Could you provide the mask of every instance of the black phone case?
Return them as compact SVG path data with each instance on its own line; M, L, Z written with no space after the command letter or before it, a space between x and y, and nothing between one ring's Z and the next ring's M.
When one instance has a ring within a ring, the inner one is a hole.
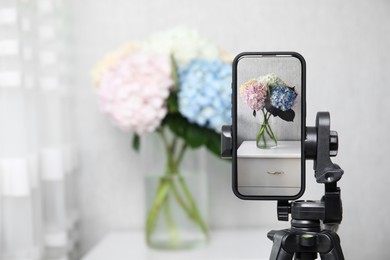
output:
M237 55L233 61L232 67L233 71L232 76L232 137L233 141L232 166L232 186L234 194L239 198L245 200L296 200L302 196L305 190L305 154L304 145L306 134L306 62L301 54L294 52L244 52ZM237 98L237 66L241 57L250 55L263 56L292 56L300 60L302 66L301 81L302 88L301 109L302 113L301 116L302 120L301 125L301 189L297 195L293 196L249 196L240 194L238 190L237 169Z

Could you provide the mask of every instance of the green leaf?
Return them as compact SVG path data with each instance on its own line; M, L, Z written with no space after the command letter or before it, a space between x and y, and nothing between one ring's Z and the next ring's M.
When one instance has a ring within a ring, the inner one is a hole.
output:
M219 134L211 130L210 131L206 145L207 149L215 155L220 158L221 148L221 138Z
M218 157L220 157L220 145L221 147L220 135L211 129L205 128L193 123L191 123L179 113L169 113L163 120L162 124L168 126L171 131L177 136L182 138L187 145L193 149L198 148L204 145L207 149Z
M169 113L175 113L179 112L178 105L178 100L177 93L172 91L167 100L167 105Z
M201 146L206 144L207 140L207 130L200 127L194 124L191 124L187 129L185 139L188 145L192 148L197 148Z
M283 111L272 106L271 102L269 98L268 97L265 101L265 106L266 110L274 116L277 116L286 121L293 121L295 116L295 112L291 109L287 110L288 111Z
M137 152L139 152L140 146L140 136L138 134L134 134L133 136L132 145L133 149Z
M163 124L166 124L173 133L182 138L185 139L185 137L187 130L189 126L189 122L178 113L174 113L172 114L168 114L165 118L163 122Z

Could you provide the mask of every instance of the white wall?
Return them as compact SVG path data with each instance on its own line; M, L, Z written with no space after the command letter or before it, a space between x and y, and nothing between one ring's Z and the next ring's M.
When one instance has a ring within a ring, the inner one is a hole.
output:
M332 118L332 128L338 130L340 139L339 156L334 159L346 172L341 182L344 211L344 219L339 232L346 259L388 259L390 255L388 248L390 240L386 233L390 228L389 220L390 208L386 200L390 184L388 156L390 152L389 116L390 106L389 84L390 80L390 1L316 1L200 0L194 1L166 0L158 1L124 0L71 0L70 18L75 54L73 58L78 90L77 114L78 118L79 138L82 148L81 204L82 214L83 249L87 250L109 230L120 228L141 228L143 224L143 175L141 162L146 163L146 149L139 156L130 149L130 136L122 133L111 126L106 118L98 111L89 72L98 58L129 40L140 40L152 32L168 28L183 23L196 28L206 36L233 54L243 51L293 50L301 53L307 60L307 123L313 126L316 112L322 110L330 110ZM211 225L215 228L264 226L275 229L289 224L276 222L275 202L247 202L236 199L230 189L230 165L209 156L207 160L210 187ZM307 178L308 186L305 198L318 199L324 188L315 183L310 164Z

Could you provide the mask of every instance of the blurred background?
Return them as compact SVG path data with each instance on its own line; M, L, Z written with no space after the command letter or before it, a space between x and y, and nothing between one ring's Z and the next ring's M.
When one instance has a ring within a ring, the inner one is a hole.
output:
M47 256L59 255L70 248L77 248L76 259L87 252L108 233L115 230L143 230L146 207L143 202L145 173L161 166L163 149L154 136L142 139L141 151L137 153L131 149L131 136L114 128L99 110L91 75L92 68L103 55L131 40L142 40L150 34L179 25L186 25L195 29L232 55L245 51L297 51L305 57L307 65L307 125L313 125L317 111L331 111L331 128L339 132L339 154L333 160L346 171L339 184L342 190L344 218L339 230L345 259L386 259L390 257L388 247L390 240L386 233L390 230L389 219L390 210L387 200L390 180L386 158L390 151L389 123L390 97L387 87L390 81L390 3L384 0L366 1L361 0L351 1L257 1L211 0L187 1L171 0L155 1L121 0L114 1L72 0L0 0L0 157L1 161L0 254L4 259L22 259L25 254L21 248L26 245L36 244L36 255L41 254L39 245L44 243ZM231 190L230 163L214 156L203 149L186 154L185 162L190 163L196 157L208 181L208 217L211 230L230 229L278 229L290 225L276 221L276 202L241 201L234 196ZM315 182L312 170L312 163L308 162L305 199L319 199L323 193L323 187ZM4 254L4 248L15 249L18 253L11 258ZM36 230L44 230L43 238L37 235ZM65 243L68 249L60 249Z

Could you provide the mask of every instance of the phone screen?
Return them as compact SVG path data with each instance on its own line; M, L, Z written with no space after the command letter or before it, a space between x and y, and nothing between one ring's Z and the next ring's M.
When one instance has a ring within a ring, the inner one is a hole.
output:
M238 197L245 199L295 199L303 195L305 182L304 140L305 136L305 62L302 56L296 53L243 53L237 56L233 64L233 114L233 190Z

